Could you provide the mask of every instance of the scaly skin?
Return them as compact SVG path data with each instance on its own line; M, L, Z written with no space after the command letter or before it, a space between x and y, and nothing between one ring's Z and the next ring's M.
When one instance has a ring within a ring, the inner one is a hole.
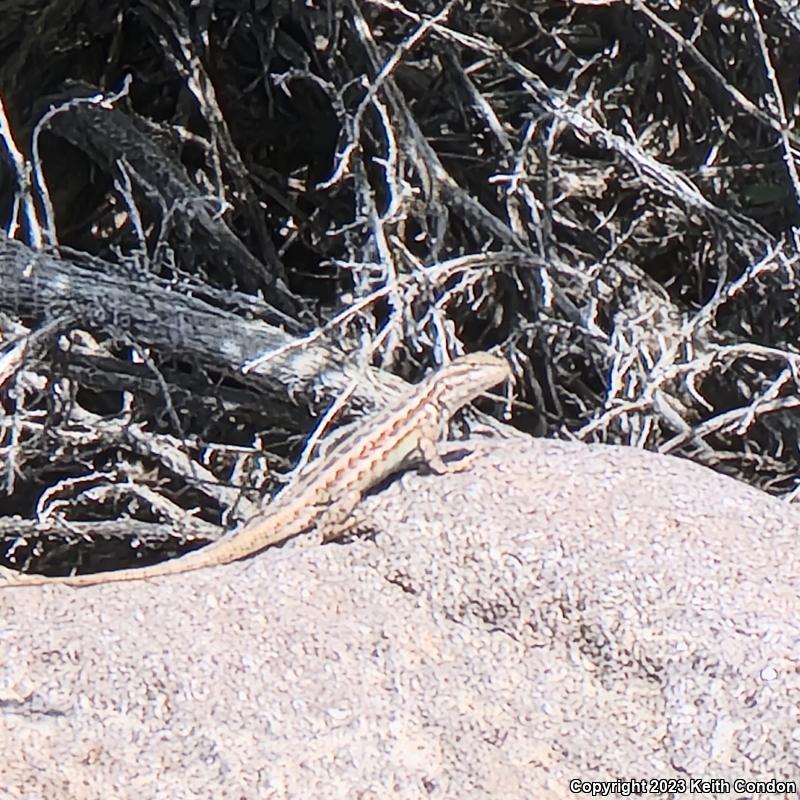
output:
M474 353L456 359L414 388L408 397L367 419L323 456L310 464L269 506L265 513L257 515L238 530L214 543L182 557L146 567L68 577L21 576L0 585L0 589L56 583L79 587L168 576L243 559L316 527L324 529L323 541L330 540L345 529L345 523L365 491L408 464L415 456L423 459L438 472L447 469L437 454L435 443L446 435L448 421L461 407L493 386L513 378L508 361L487 353Z

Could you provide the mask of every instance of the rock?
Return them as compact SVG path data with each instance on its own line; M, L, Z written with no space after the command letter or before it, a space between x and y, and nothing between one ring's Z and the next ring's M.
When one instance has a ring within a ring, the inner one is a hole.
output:
M800 779L800 514L790 505L690 462L625 448L539 440L485 443L469 471L439 476L409 473L363 502L376 536L341 545L275 548L247 562L145 582L75 589L58 585L0 591L3 660L0 666L0 742L4 754L2 798L345 798L492 798L571 797L570 780L657 779L697 779ZM726 796L723 782L709 788Z

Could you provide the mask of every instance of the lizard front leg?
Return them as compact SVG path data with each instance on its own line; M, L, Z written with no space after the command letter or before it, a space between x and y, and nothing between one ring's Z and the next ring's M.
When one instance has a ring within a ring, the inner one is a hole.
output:
M455 462L445 462L443 459L439 449L439 443L429 438L421 438L417 446L419 452L427 467L434 473L438 475L465 471L476 458L476 453L474 449L470 450Z

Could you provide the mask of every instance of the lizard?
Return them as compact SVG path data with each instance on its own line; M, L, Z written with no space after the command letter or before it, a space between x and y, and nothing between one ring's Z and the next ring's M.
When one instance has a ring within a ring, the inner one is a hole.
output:
M490 388L514 377L509 364L504 358L484 352L477 352L458 357L411 389L407 396L355 425L354 430L338 439L328 451L310 463L274 498L265 511L254 516L241 527L213 543L183 556L149 566L73 576L54 577L25 574L0 584L0 589L49 584L59 584L80 587L116 582L143 580L182 573L244 559L314 528L323 532L322 541L327 542L339 537L348 527L347 522L364 493L394 473L421 458L434 473L464 469L462 464L446 465L437 451L437 442L446 437L449 420L459 409Z

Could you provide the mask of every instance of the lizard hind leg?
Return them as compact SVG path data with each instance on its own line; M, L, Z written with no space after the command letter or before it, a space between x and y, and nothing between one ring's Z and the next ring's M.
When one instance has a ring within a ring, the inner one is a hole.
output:
M322 544L345 538L364 526L366 517L357 511L358 505L361 498L361 492L353 490L323 511L317 521L316 526L320 533Z

